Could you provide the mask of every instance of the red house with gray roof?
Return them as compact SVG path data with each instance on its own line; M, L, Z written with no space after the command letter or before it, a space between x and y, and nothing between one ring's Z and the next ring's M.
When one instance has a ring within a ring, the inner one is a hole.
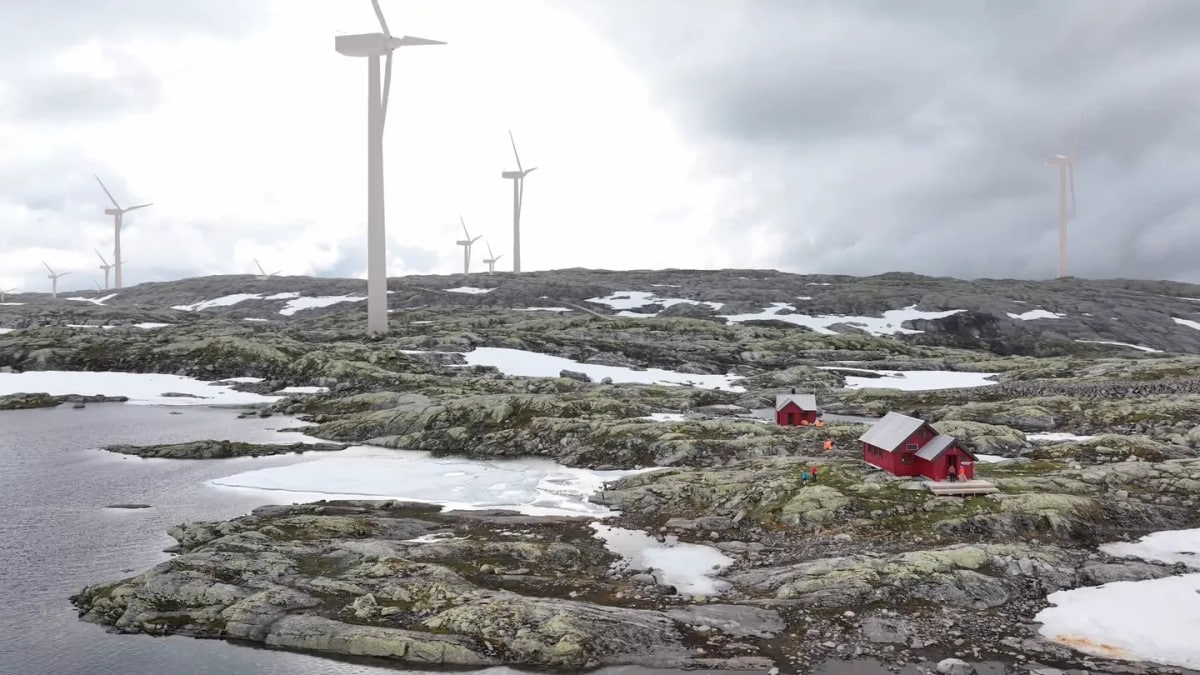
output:
M961 467L967 479L974 479L975 456L962 448L955 438L939 433L923 420L896 413L890 412L860 437L864 461L897 476L921 476L934 481L942 481L951 476L957 476Z
M817 420L819 414L815 394L796 394L794 388L790 394L782 394L776 395L775 404L775 419L777 424L781 426L800 426L802 422L813 425Z

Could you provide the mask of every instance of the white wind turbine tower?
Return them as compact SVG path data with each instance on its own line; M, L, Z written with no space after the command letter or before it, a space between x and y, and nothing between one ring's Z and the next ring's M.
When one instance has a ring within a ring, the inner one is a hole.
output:
M489 258L483 260L484 263L488 265L488 274L494 274L494 265L502 256L495 256L490 248L490 242L484 242L488 250Z
M253 259L260 273L260 275L256 278L261 281L266 280L270 278L279 274L279 271L272 272L268 273L261 265L259 261L255 257Z
M370 0L383 32L335 36L335 48L338 53L353 57L366 57L368 61L368 133L367 152L368 174L368 302L368 332L386 332L388 327L385 213L382 142L390 89L393 51L397 48L407 46L441 45L445 42L409 36L396 38L391 35L378 0ZM382 83L380 65L381 56L384 60Z
M16 288L6 289L0 288L0 303L5 302L7 295L15 293L17 290Z
M107 290L109 287L109 282L110 270L112 270L114 266L113 264L109 264L99 252L97 249L93 249L103 264L98 268L104 271L104 281L103 290Z
M48 278L52 281L52 298L57 298L57 281L61 276L65 276L71 273L71 272L56 273L44 260L43 264L49 272Z
M1075 166L1075 143L1072 143L1072 148L1069 155L1055 154L1046 159L1046 166L1058 166L1059 174L1058 194L1059 198L1058 211L1058 249L1057 278L1066 277L1066 246L1067 242L1066 225L1069 218L1074 219L1076 215L1076 199L1074 174ZM1067 202L1068 187L1070 194L1070 214L1068 217Z
M456 244L463 247L464 253L464 274L469 274L469 268L472 246L482 236L477 236L473 238L470 236L462 216L460 214L460 222L464 231L465 239L456 241Z
M538 168L533 166L528 170L523 169L512 132L509 130L510 140L518 168L518 171L502 171L502 178L512 180L513 186L513 272L521 272L520 225L520 220L523 198L524 178Z
M119 289L123 287L122 270L123 261L121 255L121 231L123 223L123 215L131 211L151 206L152 203L141 204L126 208L121 207L99 177L94 176L112 203L115 208L105 209L104 214L114 216L114 259L113 268L115 272L113 288Z

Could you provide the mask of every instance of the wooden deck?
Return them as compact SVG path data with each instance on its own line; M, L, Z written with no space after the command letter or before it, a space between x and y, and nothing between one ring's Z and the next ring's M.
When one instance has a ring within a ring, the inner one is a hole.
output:
M998 488L992 483L984 480L974 479L965 481L942 481L938 482L930 481L925 482L929 491L938 496L964 496L989 494L999 492Z

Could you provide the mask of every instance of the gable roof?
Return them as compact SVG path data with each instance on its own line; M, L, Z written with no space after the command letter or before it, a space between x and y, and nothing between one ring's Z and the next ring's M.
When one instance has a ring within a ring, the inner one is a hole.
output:
M934 460L946 450L955 444L955 437L940 434L931 439L917 452L917 457L929 461Z
M777 394L775 401L775 410L780 410L789 403L794 403L803 411L817 411L817 406L815 394Z
M858 439L862 442L889 451L895 450L902 442L926 423L922 420L893 412L889 412Z

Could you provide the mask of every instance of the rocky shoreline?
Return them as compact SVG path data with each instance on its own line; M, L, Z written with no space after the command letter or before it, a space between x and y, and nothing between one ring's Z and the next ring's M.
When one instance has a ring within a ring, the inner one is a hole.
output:
M77 408L82 408L88 403L122 403L130 400L125 396L89 395L82 395L76 394L52 396L47 393L17 393L5 395L0 395L0 411L9 410L19 410L56 407L64 403L72 403Z
M104 448L108 452L148 458L191 459L216 459L236 457L255 457L288 454L301 454L305 452L331 452L343 450L350 446L334 443L307 443L271 444L236 442L220 440L206 440L183 443L142 446L126 445L111 445Z

